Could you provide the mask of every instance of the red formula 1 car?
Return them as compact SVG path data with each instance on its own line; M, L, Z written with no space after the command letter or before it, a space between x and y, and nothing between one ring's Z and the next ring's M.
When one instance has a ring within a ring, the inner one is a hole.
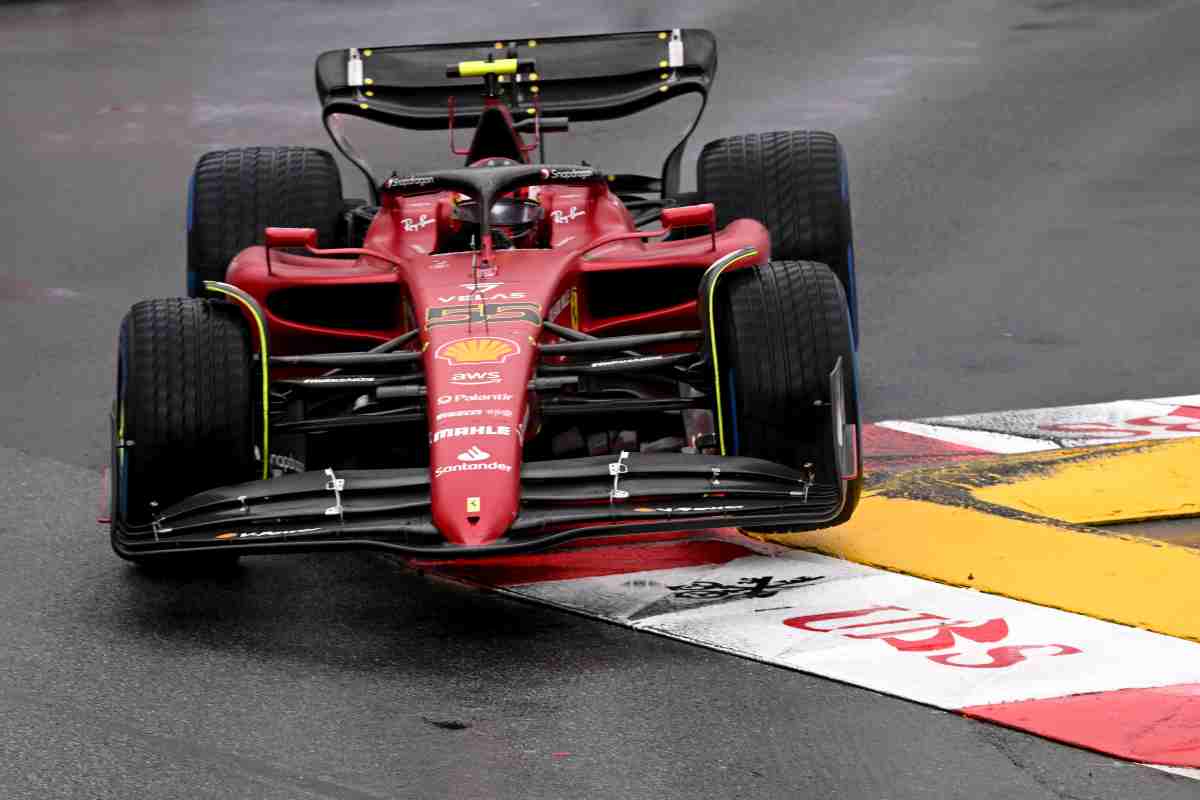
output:
M804 530L839 524L853 513L861 483L855 360L853 251L843 152L830 134L798 131L730 137L709 143L700 155L697 193L680 192L680 163L689 128L656 178L533 159L547 136L580 122L620 118L686 92L706 97L716 66L715 41L707 30L676 30L599 36L339 50L320 55L315 74L326 126L339 150L368 177L370 201L344 201L335 160L325 151L292 147L245 148L207 153L197 164L188 196L188 297L136 303L121 324L111 472L112 538L117 554L140 562L168 557L221 560L244 553L369 546L442 559L538 549L586 535L731 526L757 530ZM341 114L413 129L449 129L475 127L463 167L377 179L340 131Z

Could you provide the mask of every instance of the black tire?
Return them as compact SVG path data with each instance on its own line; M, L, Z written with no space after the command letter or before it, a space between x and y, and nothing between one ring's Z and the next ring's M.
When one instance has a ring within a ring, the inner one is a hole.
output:
M189 186L187 287L189 296L203 296L203 280L224 280L229 263L236 254L247 247L262 243L266 226L309 227L317 229L321 246L337 247L343 204L340 174L331 153L321 149L283 146L239 148L209 152L198 160Z
M134 526L149 524L155 512L202 490L255 479L259 469L255 454L256 437L253 362L248 327L237 308L222 301L178 298L142 301L134 305L123 321L120 329L114 440L113 508L114 532L117 523Z
M698 187L700 196L715 204L719 227L741 217L759 220L770 232L773 260L807 260L827 264L841 282L848 301L852 322L857 325L857 313L852 222L844 151L833 133L810 131L786 131L728 137L709 142L702 150L698 164Z
M731 390L725 409L733 423L726 442L729 454L760 458L798 468L810 462L819 484L834 485L840 479L830 431L830 374L840 357L846 381L846 421L860 430L853 348L848 311L840 282L828 267L816 262L776 262L731 272L718 285L717 325L724 390ZM848 483L846 505L832 526L848 520L858 503L862 480L861 450L858 446L858 476ZM795 525L782 530L799 530Z

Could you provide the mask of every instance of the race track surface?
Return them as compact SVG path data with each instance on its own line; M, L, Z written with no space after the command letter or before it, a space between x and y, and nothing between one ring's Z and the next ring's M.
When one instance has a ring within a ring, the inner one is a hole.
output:
M185 184L195 159L209 148L250 144L325 144L310 74L316 53L336 47L683 26L710 27L720 42L720 76L695 144L737 132L813 126L838 132L849 152L860 270L864 399L870 419L896 419L1194 393L1200 340L1195 222L1200 216L1200 135L1192 106L1200 90L1200 8L1192 3L1103 0L795 3L791 2L480 2L191 4L122 2L0 4L0 63L5 79L0 237L9 252L0 270L0 604L0 796L7 798L247 797L278 798L510 797L1193 798L1195 782L866 691L464 588L365 554L252 560L223 579L191 582L142 574L117 561L96 524L118 321L133 300L182 292ZM603 136L586 141L593 163L620 169L638 143ZM441 144L395 136L397 168L443 157ZM362 186L344 169L347 196L362 196Z

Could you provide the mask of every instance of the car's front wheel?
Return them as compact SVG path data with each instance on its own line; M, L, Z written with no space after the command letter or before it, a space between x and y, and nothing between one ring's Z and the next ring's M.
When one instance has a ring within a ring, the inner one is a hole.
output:
M141 301L133 306L121 324L118 352L117 395L114 406L112 467L114 546L123 557L130 557L116 548L117 525L145 526L170 505L202 490L252 480L260 470L255 449L254 369L248 327L237 308L223 301L178 298Z
M854 477L846 482L846 500L840 515L828 525L838 525L851 517L861 492L862 477L858 408L849 314L840 282L826 265L813 262L772 261L761 266L731 271L718 284L716 319L724 413L726 417L725 454L754 457L812 471L817 484L836 486L846 471L839 463L832 400L831 376L840 358L845 420L853 434Z

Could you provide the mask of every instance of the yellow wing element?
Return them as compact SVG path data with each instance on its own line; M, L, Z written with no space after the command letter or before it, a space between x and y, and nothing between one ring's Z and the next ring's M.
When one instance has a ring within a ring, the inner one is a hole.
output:
M479 60L458 62L458 77L479 77L489 74L516 74L518 67L518 58L508 58L491 61Z

